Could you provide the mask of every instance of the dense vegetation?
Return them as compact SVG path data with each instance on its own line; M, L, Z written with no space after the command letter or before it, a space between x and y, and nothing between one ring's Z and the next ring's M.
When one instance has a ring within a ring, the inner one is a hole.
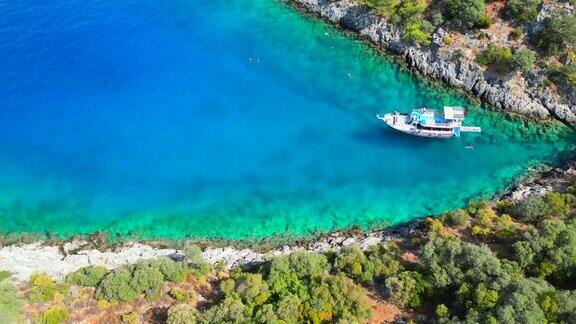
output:
M479 0L355 0L360 4L368 6L376 14L399 26L403 34L403 39L417 45L428 46L432 44L433 34L441 27L443 32L442 42L435 41L437 46L449 46L453 44L455 35L464 35L466 44L473 40L481 40L486 48L476 53L478 62L486 66L492 66L497 74L508 75L518 72L524 74L537 70L545 76L541 86L546 86L553 82L562 88L573 92L576 87L576 16L559 6L564 3L576 4L574 0L556 0L546 2L551 6L536 24L536 20L544 5L543 0L513 0L501 1ZM502 26L490 28L496 19L510 27L507 41L498 36L499 41L489 41L491 34L497 35L502 32ZM501 10L487 10L487 6L497 2L504 2ZM456 51L466 45L456 45ZM532 31L526 35L525 30Z

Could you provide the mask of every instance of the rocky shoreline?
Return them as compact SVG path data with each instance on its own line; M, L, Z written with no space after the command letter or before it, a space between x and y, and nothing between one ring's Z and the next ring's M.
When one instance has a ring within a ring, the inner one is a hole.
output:
M183 257L180 249L161 247L153 242L127 242L119 246L104 248L96 248L93 243L85 238L76 238L68 241L54 243L40 242L10 245L0 249L0 270L10 271L17 282L24 282L34 273L45 273L56 279L62 279L68 274L82 267L90 265L99 265L111 269L140 260L164 256L176 259ZM382 242L402 240L410 237L422 225L423 219L417 219L406 224L375 231L364 232L360 230L343 230L324 235L312 240L305 240L266 251L228 246L224 247L216 247L207 243L203 243L206 247L203 252L203 256L209 263L221 263L228 268L244 266L267 260L276 256L304 250L318 252L338 251L341 247L358 243L363 250ZM502 194L500 198L518 200L534 195L541 195L552 190L564 190L576 176L576 158L571 158L565 162L537 173L514 186Z
M360 6L349 0L334 1L328 0L284 0L289 4L306 12L320 17L347 30L351 31L377 45L402 57L410 67L427 77L445 82L454 87L461 89L477 97L488 104L500 110L538 119L554 118L574 128L576 127L576 98L564 98L547 88L540 87L537 83L518 75L506 79L490 76L485 69L469 58L453 49L443 48L446 32L440 28L433 34L433 44L429 47L416 46L402 40L402 30L382 18L375 16L366 6ZM474 44L475 47L481 48L482 44ZM542 10L541 15L546 15L546 10ZM544 17L539 17L540 22Z

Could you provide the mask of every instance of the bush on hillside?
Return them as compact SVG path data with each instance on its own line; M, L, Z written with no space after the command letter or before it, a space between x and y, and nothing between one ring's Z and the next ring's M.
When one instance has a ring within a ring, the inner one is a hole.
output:
M343 272L349 277L364 283L371 284L378 280L392 276L403 270L398 249L395 244L379 244L371 247L364 253L358 245L353 245L342 248L335 257L333 266L335 270Z
M538 8L542 2L542 0L508 0L506 7L506 12L507 16L513 19L516 19L522 22L530 22L535 20L538 14Z
M427 7L427 0L402 0L398 6L396 11L400 18L404 20L408 20L413 19L422 15L425 11Z
M106 275L98 286L96 293L96 298L102 300L106 300L111 302L118 301L130 302L136 299L141 292L133 288L130 283L132 278L131 272L129 271L127 267L122 267L112 271Z
M565 278L574 275L576 270L576 221L565 222L557 220L549 220L543 222L539 230L533 229L526 233L524 240L514 244L515 255L517 261L521 267L530 273L542 277L546 277L550 275L555 275L560 278Z
M542 219L546 214L546 204L543 198L539 196L532 196L515 203L509 210L510 215L518 219L525 221L532 221Z
M88 287L96 287L104 277L109 271L105 267L91 265L86 267L81 268L70 274L66 278L66 283L73 284Z
M145 293L152 299L159 297L159 293L162 288L165 281L176 282L181 282L186 278L187 270L182 264L166 258L159 258L157 259L141 261L134 264L124 266L108 273L101 281L97 288L96 295L97 299L104 299L110 301L121 301L128 302L132 301L141 294Z
M481 26L485 26L488 21L486 14L484 0L446 0L447 4L447 11L448 17L465 28L472 28Z
M206 275L212 271L213 271L213 266L204 259L202 255L202 250L197 245L189 244L184 247L183 251L186 258L185 261L188 265L188 266L192 271L195 275L202 276Z
M462 228L466 226L470 223L471 218L470 215L464 210L460 209L453 212L448 213L443 216L443 222L447 225L451 227L460 228Z
M527 49L521 49L514 52L511 63L513 70L522 72L526 73L533 69L535 65L536 58L536 54L534 51Z
M434 29L433 25L429 22L425 20L411 20L406 24L402 38L414 44L420 45L427 46L431 44L431 34Z
M22 316L24 303L17 295L15 290L13 286L6 282L0 282L0 323L11 323L18 322L18 319Z
M404 307L417 308L421 306L424 297L429 287L429 285L420 273L411 271L403 271L392 277L386 278L386 286L391 300L398 305Z
M541 29L535 36L533 40L534 43L543 50L550 54L555 54L564 50L574 48L576 47L576 18L565 12L559 12L551 15L544 20Z
M2 270L1 272L0 270L0 282L11 277L11 273L10 272L6 270Z
M320 254L307 252L294 252L289 255L278 257L272 260L270 267L269 275L267 281L272 291L276 293L283 293L286 289L291 288L294 290L299 290L300 286L298 280L308 276L308 278L321 275L327 272L328 268L328 261L326 257Z
M396 10L398 3L399 5L399 0L365 0L366 5L372 9L373 9L376 14L385 18L389 18L396 14Z
M494 44L490 44L486 49L481 52L477 59L480 64L485 66L491 65L495 67L498 72L506 72L511 70L511 64L513 57L511 49L506 47L500 46Z
M70 316L68 310L62 307L51 307L44 311L44 312L39 322L43 324L60 324L65 322Z
M43 274L33 274L30 279L31 287L27 295L28 299L33 302L48 302L53 300L58 297L60 299L67 295L69 291L69 287L65 284L59 284L55 282L52 278L47 275Z
M196 323L199 317L199 313L197 309L187 304L176 304L168 309L167 315L167 319L166 324L185 324Z
M570 194L562 194L555 192L547 192L543 197L544 202L546 206L546 213L551 216L563 217L570 213L572 209L575 199L574 195Z

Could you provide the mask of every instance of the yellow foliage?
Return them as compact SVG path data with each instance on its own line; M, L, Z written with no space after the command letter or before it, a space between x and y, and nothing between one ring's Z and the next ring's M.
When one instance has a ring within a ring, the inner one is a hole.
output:
M490 228L483 227L478 225L474 225L471 229L471 234L475 236L485 236L489 234L490 234Z
M39 287L46 287L50 286L54 284L54 280L49 276L48 275L35 273L31 275L30 280L34 286Z
M103 299L104 300L99 300L97 303L97 305L100 310L104 310L110 307L111 305L112 304L108 301Z
M140 315L137 311L132 311L132 312L125 314L122 315L122 321L131 324L135 324L139 323Z

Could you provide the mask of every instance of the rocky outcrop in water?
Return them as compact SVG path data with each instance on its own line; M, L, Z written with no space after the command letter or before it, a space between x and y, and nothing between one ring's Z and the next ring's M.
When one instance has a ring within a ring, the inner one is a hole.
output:
M498 109L538 119L543 119L552 117L572 126L576 127L576 107L570 106L568 98L563 98L519 75L509 76L504 78L492 75L484 68L457 50L447 50L442 46L444 31L440 28L433 34L433 44L428 47L415 46L402 40L402 30L384 19L376 16L366 6L360 6L348 0L337 1L325 0L286 0L291 4L323 18L344 28L355 32L374 43L399 55L412 67L425 76L446 82L450 85L463 89L479 98L488 104Z

